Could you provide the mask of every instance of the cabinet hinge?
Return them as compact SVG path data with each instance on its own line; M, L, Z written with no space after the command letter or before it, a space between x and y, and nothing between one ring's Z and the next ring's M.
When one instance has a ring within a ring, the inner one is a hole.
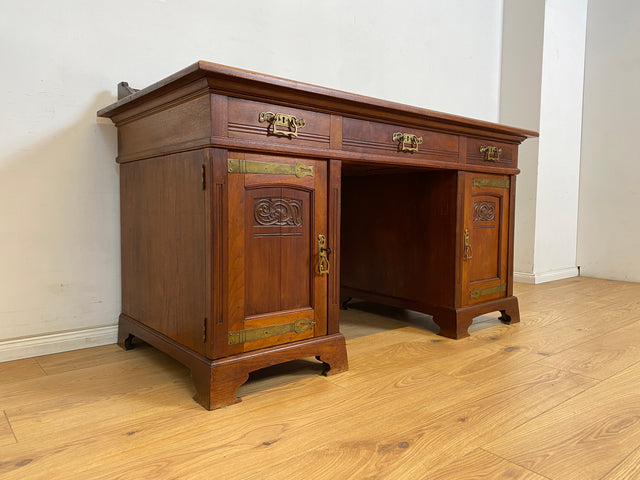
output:
M203 337L203 343L206 343L207 324L207 319L205 318L204 317L203 326L203 331L202 329Z
M469 296L472 299L476 299L482 296L503 293L507 291L507 283L481 289L475 289L470 291Z
M203 164L201 168L202 180L202 189L203 191L206 190L206 178L205 165Z
M306 331L314 328L315 321L311 319L297 319L296 321L284 324L273 325L238 331L232 331L228 333L228 344L233 345L265 339L271 337L294 332L300 334Z

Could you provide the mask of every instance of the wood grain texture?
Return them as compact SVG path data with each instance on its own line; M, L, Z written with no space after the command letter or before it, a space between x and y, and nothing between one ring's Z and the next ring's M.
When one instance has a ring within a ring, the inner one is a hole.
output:
M37 358L28 358L0 363L0 384L40 377L46 374L39 363Z
M122 312L196 352L204 353L203 323L208 314L205 309L206 259L209 254L204 241L209 219L205 218L205 203L208 197L202 186L202 169L207 159L202 150L124 164L120 167L121 185L122 290Z
M632 480L639 478L640 444L639 405L640 359L623 339L633 343L639 312L640 285L580 278L539 285L515 284L515 293L522 300L521 323L508 329L490 319L473 325L474 335L459 341L439 337L429 315L357 301L341 315L342 330L349 336L350 372L330 377L318 376L323 366L313 358L277 365L250 375L250 380L239 389L243 403L208 412L191 400L194 390L188 368L143 343L128 353L113 345L37 358L44 368L39 376L18 377L25 363L0 364L6 375L0 381L0 478L5 479L157 479L208 478L241 479L413 479L427 480L481 478ZM580 343L590 348L617 348L626 352L613 370L598 367L596 379L564 369L572 350L581 358ZM584 302L617 312L617 322L600 325L603 310L585 316ZM563 342L547 341L565 323L571 326L561 334L571 337ZM540 345L557 347L540 356ZM557 354L561 360L556 367L551 361ZM6 436L9 424L16 437ZM503 352L511 344L521 349ZM444 368L447 357L455 367ZM555 313L546 319L549 305ZM516 335L502 334L511 329Z
M545 478L537 474L505 460L481 449L478 449L457 461L440 470L434 474L428 476L421 480L480 480L484 479L491 480L505 479L516 480L545 480Z
M210 88L218 92L223 92L232 96L246 96L269 99L294 105L302 103L309 108L322 111L333 111L357 117L369 115L374 118L385 118L390 122L405 121L408 115L418 127L431 129L446 128L457 132L498 139L507 139L513 142L521 141L528 137L538 136L537 132L462 117L339 91L249 71L203 61L199 61L182 70L98 111L99 116L111 118L126 119L126 114L137 109L145 98L155 99L188 85L199 85L202 79L206 79Z
M602 480L636 480L640 479L640 447L629 455L606 475Z
M601 478L633 451L640 443L640 361L626 370L599 383L599 384L490 443L483 448L508 460L549 477L582 480Z

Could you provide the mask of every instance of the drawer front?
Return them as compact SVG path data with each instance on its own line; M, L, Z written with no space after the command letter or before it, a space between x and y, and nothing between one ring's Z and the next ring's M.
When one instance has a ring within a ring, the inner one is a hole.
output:
M468 164L487 165L491 165L503 167L517 167L517 148L515 145L474 138L467 138L467 150L466 161Z
M433 160L452 162L458 162L458 136L428 131L414 128L361 120L344 117L343 122L343 150L362 153L367 153L405 158L415 157Z
M228 111L228 136L234 138L247 139L270 143L283 144L294 146L329 147L331 115L283 106L234 98L229 98Z

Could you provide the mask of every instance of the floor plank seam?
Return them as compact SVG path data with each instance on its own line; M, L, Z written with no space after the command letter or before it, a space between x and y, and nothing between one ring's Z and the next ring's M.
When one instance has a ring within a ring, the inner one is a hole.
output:
M601 477L599 480L604 480L621 465L630 457L640 450L640 446L639 448L635 449L628 454L628 455L623 458Z
M38 358L39 357L35 357L34 359L36 364L37 364L41 371L43 372L45 376L49 376L50 375L45 369L40 362Z
M489 454L499 458L509 463L517 466L542 478L549 480L555 480L546 476L539 472L530 469L524 466L519 464L512 460L510 460L502 456L484 448L485 447L479 447L479 449Z
M534 363L561 371L567 373L580 377L586 378L590 380L593 380L599 383L603 381L603 379L592 376L582 373L577 373L565 367L559 366L549 366L543 363L546 358L551 358L552 356L546 357L532 363ZM607 378L611 378L612 375ZM618 373L620 372L616 372L616 374Z
M7 413L3 409L3 414L8 425L11 433L14 439L16 444L20 443L19 442L16 435L12 425L10 421Z
M518 429L529 423L535 421L539 417L563 405L568 402L573 400L601 383L601 381L598 381L591 386L567 398L552 406L547 409L540 412L536 415L524 421L513 426L513 428L507 431L496 437L493 437L490 442L486 443L491 443L509 434L513 431ZM488 451L495 455L495 453ZM572 374L578 376L580 375L574 374Z

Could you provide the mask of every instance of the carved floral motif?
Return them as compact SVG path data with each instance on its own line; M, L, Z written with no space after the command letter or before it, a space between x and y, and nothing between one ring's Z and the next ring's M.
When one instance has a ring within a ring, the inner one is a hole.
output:
M254 213L255 225L264 226L288 226L297 227L302 226L302 201L289 198L261 198L254 200Z
M474 221L477 222L491 221L495 221L495 211L496 203L487 201L480 201L474 203Z

